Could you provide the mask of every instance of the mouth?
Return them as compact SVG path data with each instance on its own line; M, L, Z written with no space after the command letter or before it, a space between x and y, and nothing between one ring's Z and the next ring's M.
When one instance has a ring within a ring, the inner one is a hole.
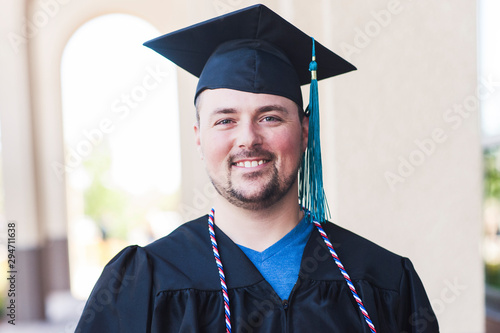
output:
M269 162L269 160L261 159L259 160L241 160L232 164L233 166L247 168L252 168L257 167L261 165L265 164Z

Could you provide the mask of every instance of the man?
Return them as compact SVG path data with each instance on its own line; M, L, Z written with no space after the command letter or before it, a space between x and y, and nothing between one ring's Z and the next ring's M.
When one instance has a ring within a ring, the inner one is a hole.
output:
M320 332L438 332L437 321L418 276L409 261L327 221L328 211L322 186L316 80L344 73L356 68L314 41L266 7L259 4L155 39L145 44L200 78L195 96L197 121L194 127L197 147L217 194L211 214L185 224L169 235L143 248L135 246L124 249L106 266L87 303L76 332ZM311 100L304 113L300 86L311 81Z

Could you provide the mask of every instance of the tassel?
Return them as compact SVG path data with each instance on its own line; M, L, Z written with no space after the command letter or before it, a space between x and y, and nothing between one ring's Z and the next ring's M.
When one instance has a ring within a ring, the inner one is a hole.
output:
M301 206L306 210L306 217L310 223L311 221L326 222L330 217L329 209L323 186L321 154L320 135L320 124L319 103L317 73L317 66L315 54L315 45L314 38L312 38L312 60L309 66L311 73L310 96L309 104L306 109L306 114L309 118L309 125L308 144L302 160L299 175L299 199Z

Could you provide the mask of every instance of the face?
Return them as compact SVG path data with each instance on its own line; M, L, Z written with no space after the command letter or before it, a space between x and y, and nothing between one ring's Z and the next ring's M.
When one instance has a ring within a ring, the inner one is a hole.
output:
M302 156L307 146L308 122L306 116L300 121L297 104L284 97L266 94L257 94L227 89L204 90L198 98L199 123L195 125L196 142L201 157L204 161L209 176L218 193L229 202L239 207L254 210L270 207L285 196L297 191L297 174Z

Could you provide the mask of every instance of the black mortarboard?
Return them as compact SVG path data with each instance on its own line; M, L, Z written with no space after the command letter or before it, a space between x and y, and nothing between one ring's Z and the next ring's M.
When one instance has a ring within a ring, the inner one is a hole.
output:
M310 68L312 39L307 35L264 5L255 5L250 7L208 20L148 41L144 45L156 51L190 73L200 78L196 93L196 97L203 89L227 88L256 93L267 93L287 97L303 107L300 86L311 82ZM355 70L354 66L320 44L316 42L316 57L318 61L318 80Z
M290 99L303 108L302 96L300 86L311 82L310 101L306 111L309 116L309 131L308 146L304 155L299 176L299 202L310 214L310 218L323 222L330 216L323 188L319 125L318 80L342 74L356 69L354 66L320 44L264 5L255 5L250 7L211 19L148 41L144 45L152 49L199 78L195 98L205 89L225 88L254 93L264 93L282 96Z

